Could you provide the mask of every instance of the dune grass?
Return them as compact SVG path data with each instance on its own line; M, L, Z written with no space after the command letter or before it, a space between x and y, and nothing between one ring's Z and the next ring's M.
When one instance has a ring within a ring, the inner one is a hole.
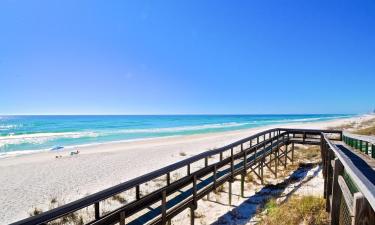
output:
M322 197L308 196L293 196L286 202L281 204L277 204L275 200L271 199L266 205L267 213L262 219L260 223L262 225L297 225L301 224L310 225L324 225L329 224L328 215L325 211L325 201Z
M372 125L372 126L364 128L359 129L354 132L355 134L364 135L375 135L375 125Z

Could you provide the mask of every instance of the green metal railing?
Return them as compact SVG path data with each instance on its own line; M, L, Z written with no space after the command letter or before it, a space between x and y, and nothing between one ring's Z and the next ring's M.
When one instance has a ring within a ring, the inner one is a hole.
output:
M358 150L365 154L371 156L369 157L375 158L375 137L371 137L373 138L366 136L356 135L345 133L343 135L343 140L345 143L353 148Z

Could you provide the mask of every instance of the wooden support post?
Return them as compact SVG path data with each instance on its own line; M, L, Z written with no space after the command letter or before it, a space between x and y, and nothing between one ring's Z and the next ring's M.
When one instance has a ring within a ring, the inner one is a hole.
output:
M353 209L353 223L351 224L358 225L371 225L375 224L375 214L372 208L367 200L363 195L362 193L358 192L354 194Z
M294 163L294 143L292 143L292 161L291 159L292 162L292 166Z
M262 157L260 164L261 162L260 167L261 184L263 185L264 183L264 169L263 168L264 160Z
M327 196L326 207L326 211L329 212L331 211L330 197L332 190L332 179L333 175L332 171L333 169L331 163L332 156L333 152L332 153L330 149L329 151L328 149L326 158L327 176L326 195Z
M285 147L284 151L285 149L284 154L284 161L285 159L284 163L284 167L286 170L287 164L287 159L288 155L287 157L288 151L288 146L286 143Z
M241 197L245 198L244 197L244 188L245 174L242 174L241 177Z
M197 197L196 199L197 191L197 178L195 174L193 177L193 206L195 210L197 207Z
M244 153L243 164L243 173L241 175L241 196L244 197L244 186L245 176L247 173L247 155L246 151L242 152Z
M231 161L230 168L231 174L231 178L230 182L233 182L234 180L234 161L233 148L231 148Z
M277 178L278 164L278 160L277 149L275 149L274 154L275 168L274 172L275 170L275 178Z
M229 192L228 190L229 196L229 206L233 205L232 204L232 183L230 182L228 182L229 188Z
M217 187L216 181L217 179L217 166L215 163L214 168L214 172L213 176L214 180L214 184L212 185L214 185L214 189L218 188Z
M343 174L344 170L344 168L342 164L339 159L335 159L334 164L334 173L333 177L332 194L331 213L330 215L331 219L331 224L333 225L337 225L339 224L340 212L340 207L342 195L342 192L338 182L338 177Z
M190 224L193 225L194 225L195 218L195 214L194 209L193 207L190 207Z
M162 192L162 202L161 206L162 216L162 225L166 225L167 220L166 219L166 209L167 211L166 202L166 190L165 190L163 191Z
M220 152L220 161L224 160L223 159L223 154L224 153Z
M187 167L187 174L188 176L191 175L190 164L188 164Z
M120 212L120 221L119 219L120 225L125 225L125 221L126 223L125 218L126 218L125 215L125 211L121 211L123 212Z
M209 166L208 165L208 157L205 157L205 167Z

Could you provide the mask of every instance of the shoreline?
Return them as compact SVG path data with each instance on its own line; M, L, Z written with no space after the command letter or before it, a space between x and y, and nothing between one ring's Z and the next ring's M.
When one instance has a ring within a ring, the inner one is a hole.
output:
M315 121L310 121L304 122L305 119L298 120L298 122L290 122L265 125L262 125L249 128L244 128L236 129L225 131L217 131L207 132L192 134L180 134L156 137L151 137L130 139L118 140L99 142L88 143L73 145L61 146L65 149L54 152L54 154L67 153L74 149L81 148L92 147L96 147L104 145L108 145L120 143L126 143L144 141L152 140L165 139L176 137L182 137L198 135L221 134L230 133L238 131L242 131L265 128L270 127L270 128L303 124L331 122L333 121L340 120L351 119L370 115L372 114L358 114L348 117L336 118L332 119ZM0 153L0 163L2 159L13 157L20 157L24 155L37 154L48 152L53 152L50 147L43 149L19 150L2 153ZM0 141L5 140L17 139L23 136L25 136L25 138L34 137L32 133L30 135L10 136L0 137ZM43 133L43 137L50 137L73 134L76 132L68 132L66 133Z
M276 127L322 129L339 126L345 124L354 122L358 123L375 118L375 115L361 115L348 118L326 121L271 125L241 130L158 138L126 142L108 143L79 147L80 155L68 156L69 151L59 151L64 157L55 159L56 152L42 152L0 159L0 184L0 203L3 207L4 214L0 215L0 223L10 223L27 217L34 206L46 210L52 198L56 198L60 203L67 203L93 193L134 178L213 148L217 148L249 136L260 131Z

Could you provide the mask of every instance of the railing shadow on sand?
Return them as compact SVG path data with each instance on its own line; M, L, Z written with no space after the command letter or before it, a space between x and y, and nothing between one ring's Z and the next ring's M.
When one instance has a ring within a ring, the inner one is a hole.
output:
M265 205L268 200L274 198L281 198L281 202L284 202L305 184L317 176L322 170L321 164L311 163L301 163L298 168L283 181L275 184L267 184L260 190L253 195L248 197L248 199L225 214L218 218L215 222L211 223L211 225L232 224L240 225L243 224L248 224L250 221L255 223L260 221L254 220L256 215L261 211L265 210ZM313 170L314 170L312 174L307 177L308 173ZM210 200L211 202L218 203L218 202Z

